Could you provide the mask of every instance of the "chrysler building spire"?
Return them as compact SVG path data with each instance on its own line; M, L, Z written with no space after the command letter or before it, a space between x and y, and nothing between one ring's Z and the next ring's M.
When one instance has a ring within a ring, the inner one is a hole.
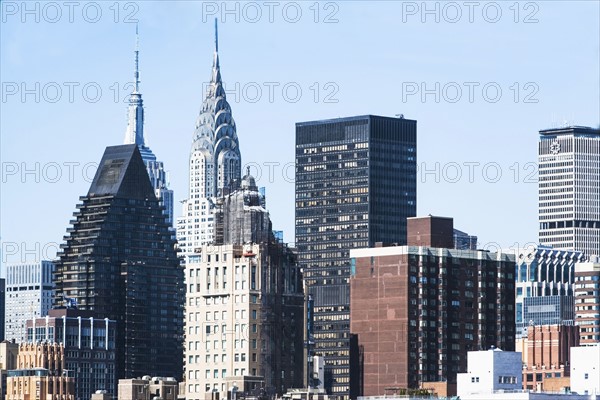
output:
M218 36L217 21L215 18L215 46L211 78L195 127L191 152L190 195L202 198L212 198L219 197L233 188L241 179L241 157L235 122L232 116L232 110L226 99L226 95L221 77L218 50Z
M215 236L214 228L217 203L225 196L239 188L241 181L241 154L231 107L226 98L226 94L220 74L217 19L215 19L213 63L209 82L205 82L206 92L195 123L189 160L189 197L182 202L182 215L177 221L177 238L182 255L186 257L193 255L196 249L205 244L212 243Z
M217 18L215 18L215 52L219 53L218 52L218 29Z
M128 117L128 124L125 136L124 144L136 144L139 146L144 146L145 144L143 127L144 129L144 114L142 97L139 91L139 39L138 28L136 24L136 43L135 52L134 88L129 98Z

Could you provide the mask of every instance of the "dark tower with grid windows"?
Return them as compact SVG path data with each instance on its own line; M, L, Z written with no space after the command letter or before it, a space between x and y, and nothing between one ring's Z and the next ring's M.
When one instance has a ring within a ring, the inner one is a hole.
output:
M295 210L296 244L308 291L314 302L314 355L323 356L325 361L325 387L330 394L347 398L356 394L351 385L349 364L350 340L350 299L349 292L350 262L349 255L350 249L371 247L379 242L405 244L407 239L407 218L416 216L416 120L366 115L346 118L296 123L296 205Z
M55 270L56 306L67 306L93 311L100 317L117 320L116 353L116 367L117 379L134 378L145 375L181 378L183 369L183 302L184 298L183 269L180 265L164 211L155 195L137 144L110 147L106 149L88 193L81 197L63 245Z

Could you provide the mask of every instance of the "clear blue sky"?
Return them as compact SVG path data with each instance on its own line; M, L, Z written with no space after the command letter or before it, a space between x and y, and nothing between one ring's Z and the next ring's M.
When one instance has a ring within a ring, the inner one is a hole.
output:
M133 75L134 22L139 19L141 87L145 104L147 142L169 171L176 200L187 198L187 163L194 126L203 97L203 83L209 80L213 47L213 18L219 17L219 45L222 72L237 125L244 164L262 165L260 174L253 166L259 185L267 187L267 202L275 229L283 229L286 241L294 241L294 192L293 175L295 122L364 114L399 115L418 120L418 214L453 216L457 228L479 236L481 246L493 241L503 247L537 241L537 131L566 123L598 127L600 122L599 9L598 1L481 2L472 9L463 2L449 3L423 2L279 2L271 7L263 2L228 3L229 14L221 2L141 2L137 3L81 2L71 10L62 3L27 3L2 1L1 34L1 233L3 263L53 254L54 243L61 243L80 196L86 194L95 168L106 146L122 143L126 126L126 98Z

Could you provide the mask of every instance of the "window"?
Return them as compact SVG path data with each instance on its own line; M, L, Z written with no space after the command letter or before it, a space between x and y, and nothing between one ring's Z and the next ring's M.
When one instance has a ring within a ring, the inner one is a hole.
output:
M517 378L514 376L499 376L498 379L498 383L503 384L516 384L517 382Z

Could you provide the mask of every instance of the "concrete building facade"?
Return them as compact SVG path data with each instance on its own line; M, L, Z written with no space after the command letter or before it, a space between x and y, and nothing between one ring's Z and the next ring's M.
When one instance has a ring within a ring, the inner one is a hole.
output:
M199 254L190 258L186 266L186 349L185 353L186 371L186 399L211 399L214 392L224 399L231 390L249 395L258 395L262 390L268 395L282 394L289 388L303 386L303 331L304 297L302 292L301 275L296 263L296 256L282 243L264 243L260 244L202 246Z
M53 305L54 285L52 277L55 267L51 261L43 260L37 263L6 265L6 288L5 301L6 305L5 330L5 339L23 343L26 339L26 321L32 318L45 316Z

